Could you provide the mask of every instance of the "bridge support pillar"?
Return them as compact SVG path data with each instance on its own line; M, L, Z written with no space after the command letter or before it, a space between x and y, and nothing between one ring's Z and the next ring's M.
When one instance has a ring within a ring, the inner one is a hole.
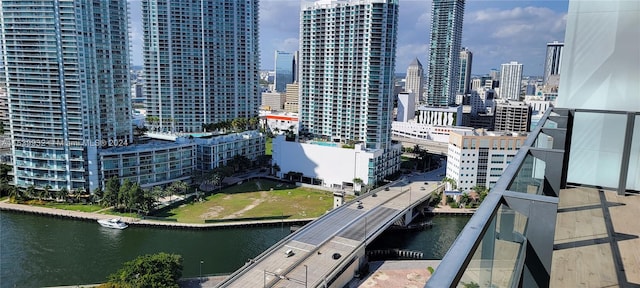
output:
M407 226L413 221L414 217L413 213L413 209L409 209L404 215L404 226Z

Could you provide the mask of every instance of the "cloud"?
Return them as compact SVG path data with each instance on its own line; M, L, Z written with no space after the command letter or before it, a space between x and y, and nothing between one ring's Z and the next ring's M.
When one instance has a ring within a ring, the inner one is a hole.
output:
M488 73L490 68L499 68L501 63L516 61L523 63L525 74L533 75L541 74L546 50L546 43L556 40L563 41L566 22L567 1L476 1L466 0L462 46L468 47L474 54L473 73L480 74ZM273 69L274 50L293 51L298 50L299 34L300 0L260 0L260 21L259 27L260 39L261 69ZM427 61L431 18L431 1L423 0L418 1L402 0L399 5L397 41L396 72L404 72L409 63L416 57L426 66ZM134 64L142 64L142 28L140 10L141 0L129 0L132 7L131 12L132 55Z
M524 75L541 75L543 68L546 49L546 43L556 40L563 41L566 22L566 12L559 12L546 7L527 6L525 7L497 8L489 8L472 11L465 16L465 23L463 33L463 46L467 46L474 53L473 66L473 73L486 74L490 68L499 68L500 64L515 60L523 64Z

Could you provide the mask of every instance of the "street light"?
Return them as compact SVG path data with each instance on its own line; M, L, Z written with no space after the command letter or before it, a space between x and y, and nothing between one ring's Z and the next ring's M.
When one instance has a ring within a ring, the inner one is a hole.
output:
M302 266L306 267L305 268L305 288L307 288L308 278L308 268L306 264Z
M203 260L200 260L200 268L199 279L199 283L202 283L202 268Z

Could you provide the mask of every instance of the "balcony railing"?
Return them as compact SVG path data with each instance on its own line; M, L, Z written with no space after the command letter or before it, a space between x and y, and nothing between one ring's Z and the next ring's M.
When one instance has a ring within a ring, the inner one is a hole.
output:
M542 118L541 123L529 136L501 177L456 240L425 287L456 287L477 284L481 287L515 287L522 283L539 283L535 286L542 287L549 283L554 232L559 191L562 183L566 183L566 174L564 170L566 141L567 110L549 109Z
M569 153L574 124L574 120L583 117L608 117L614 119L616 124L624 123L626 117L626 124L608 129L618 129L623 138L620 142L620 172L617 181L619 187L611 187L621 195L625 193L634 131L634 122L640 121L640 113L630 112L549 108L535 129L529 136L482 204L457 238L427 283L426 287L549 287L558 202L561 189L566 189L569 164ZM596 182L595 186L606 186Z

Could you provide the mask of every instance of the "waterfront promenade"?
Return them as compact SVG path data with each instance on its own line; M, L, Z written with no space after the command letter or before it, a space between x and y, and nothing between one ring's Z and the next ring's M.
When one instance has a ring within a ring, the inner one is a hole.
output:
M94 221L102 219L120 218L123 221L132 226L168 228L179 229L219 229L239 227L263 226L287 224L301 224L308 223L316 218L298 219L275 219L247 221L236 221L209 223L187 223L164 221L143 219L130 217L122 217L115 215L107 214L103 214L95 212L86 212L66 210L44 207L34 205L18 204L10 203L6 200L0 202L0 210L34 214L79 220Z

